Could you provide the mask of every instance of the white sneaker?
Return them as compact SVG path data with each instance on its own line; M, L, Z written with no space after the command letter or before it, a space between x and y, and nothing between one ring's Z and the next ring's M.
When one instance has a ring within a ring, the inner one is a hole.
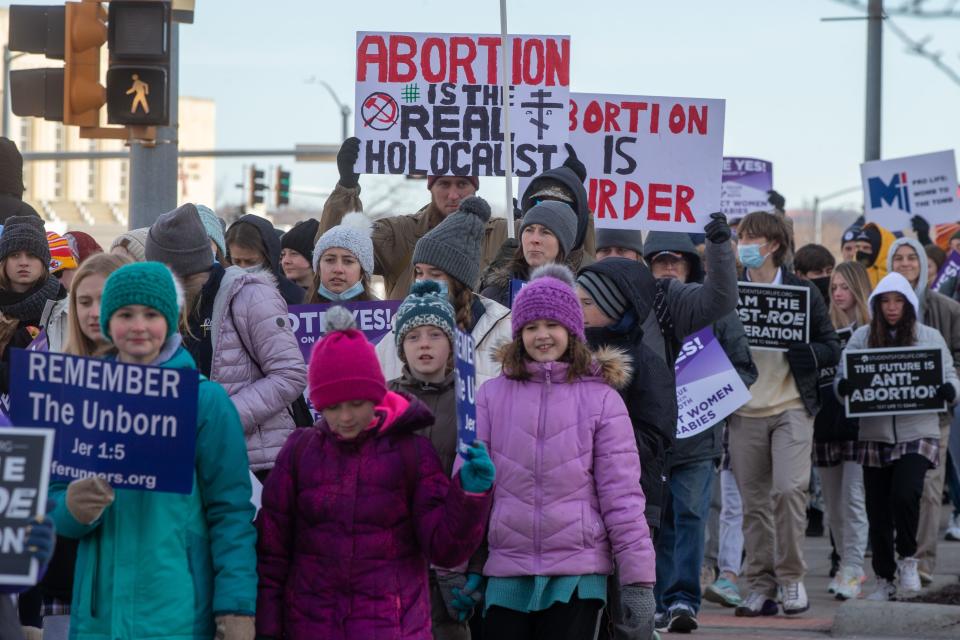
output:
M898 560L898 590L902 595L919 592L921 588L921 582L918 570L918 560L914 557L909 557Z
M870 601L890 601L895 599L897 592L897 586L891 581L878 577L876 581L876 586L874 591L864 598Z
M829 594L836 594L841 585L842 579L842 575L841 575L843 568L841 568L841 571L838 571L829 584L827 590Z
M837 575L838 585L835 591L836 597L839 600L857 599L862 591L862 584L865 578L863 571L858 568L842 566Z
M949 541L960 541L960 513L951 518L944 538Z
M782 590L782 606L784 614L793 615L803 613L809 609L809 602L803 582L793 582L784 586Z

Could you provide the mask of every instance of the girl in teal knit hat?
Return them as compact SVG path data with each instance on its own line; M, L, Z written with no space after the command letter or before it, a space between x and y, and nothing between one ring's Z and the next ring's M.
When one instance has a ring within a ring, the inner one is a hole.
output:
M113 488L101 477L93 476L51 485L50 496L55 505L51 514L59 535L79 540L71 613L71 638L135 638L158 637L239 640L253 637L257 578L251 490L244 437L238 414L223 388L201 376L198 392L193 488L189 495ZM125 265L108 276L102 295L100 321L103 336L115 344L119 362L183 369L196 369L193 359L181 345L177 328L182 294L168 267L154 261Z

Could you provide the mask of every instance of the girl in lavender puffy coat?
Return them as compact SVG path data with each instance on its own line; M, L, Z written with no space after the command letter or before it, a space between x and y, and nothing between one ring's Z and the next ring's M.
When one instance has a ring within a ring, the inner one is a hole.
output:
M477 400L477 438L487 443L498 474L487 538L490 553L483 572L486 577L484 639L579 639L593 637L598 615L606 600L606 582L617 564L627 638L649 638L653 632L655 565L654 550L644 514L645 500L640 483L640 461L627 409L614 386L624 384L631 378L627 356L612 350L591 354L585 343L582 311L573 287L573 275L563 266L547 265L534 271L532 280L515 298L512 321L513 342L502 348L503 374L480 387Z
M414 432L431 425L434 419L425 405L411 395L389 392L372 345L353 326L352 315L342 307L333 307L326 313L327 334L314 348L309 369L309 395L323 417L313 428L296 430L287 440L264 487L259 519L257 625L257 638L347 640L371 639L432 640L428 565L455 566L466 561L481 543L490 505L494 468L483 444L470 448L467 461L452 479L445 473L430 441Z

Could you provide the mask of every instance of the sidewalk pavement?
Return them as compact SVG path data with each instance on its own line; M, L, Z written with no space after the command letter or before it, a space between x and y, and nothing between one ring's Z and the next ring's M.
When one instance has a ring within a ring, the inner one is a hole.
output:
M815 538L807 538L804 548L808 571L805 582L811 607L805 614L790 617L782 615L757 618L738 618L734 616L734 611L709 602L704 602L699 617L700 629L689 635L697 640L729 640L736 637L763 638L776 638L780 640L799 640L834 637L852 638L859 637L877 637L868 633L861 636L831 636L831 630L837 611L843 603L827 593L830 563L829 559L830 547L829 536ZM960 542L945 542L941 533L938 550L937 571L932 587L941 587L950 583L955 583L960 575ZM868 578L864 586L867 594L873 585L873 574L868 557L865 561ZM917 628L907 638L924 638L923 629ZM682 638L682 634L661 633L663 640ZM943 512L942 529L946 526L949 513L945 507Z

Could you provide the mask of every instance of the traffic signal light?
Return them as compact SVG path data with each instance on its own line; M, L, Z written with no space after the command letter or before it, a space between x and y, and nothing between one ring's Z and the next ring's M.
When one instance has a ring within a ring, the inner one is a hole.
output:
M258 204L262 204L265 202L263 193L266 189L266 185L264 181L265 175L264 170L258 170L254 164L249 170L249 181L250 189L248 201L248 206L251 207Z
M90 127L99 126L99 110L106 101L105 90L100 83L100 49L107 39L106 14L99 2L68 2L65 7L65 18L64 41L65 60L63 82L63 124Z
M52 59L64 59L65 6L42 6L10 5L8 32L8 46L11 51L40 54ZM40 68L15 70L9 73L11 107L14 114L23 117L40 117L53 121L63 120L64 104L64 68Z
M109 43L110 59L106 80L106 98L109 124L162 126L169 123L171 29L171 4L166 1L114 0L109 3Z
M290 171L284 171L279 165L276 170L275 185L275 206L278 207L284 205L288 205L290 201Z

